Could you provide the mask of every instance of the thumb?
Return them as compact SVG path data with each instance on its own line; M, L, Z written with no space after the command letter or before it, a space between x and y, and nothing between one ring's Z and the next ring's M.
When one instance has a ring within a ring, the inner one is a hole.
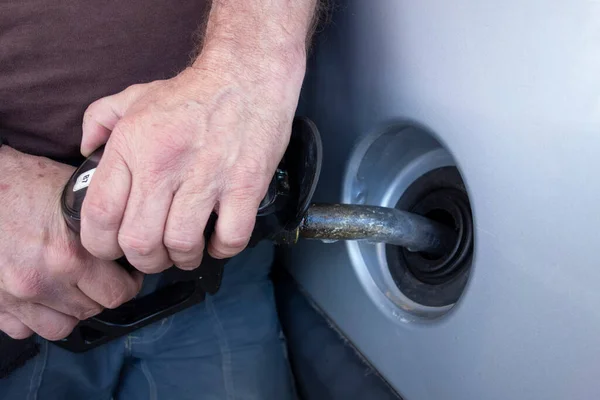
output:
M81 153L86 157L99 147L107 142L110 135L116 124L125 114L130 106L139 96L142 91L139 90L141 85L133 85L119 93L99 99L89 105L84 114L82 126L83 133L81 147Z

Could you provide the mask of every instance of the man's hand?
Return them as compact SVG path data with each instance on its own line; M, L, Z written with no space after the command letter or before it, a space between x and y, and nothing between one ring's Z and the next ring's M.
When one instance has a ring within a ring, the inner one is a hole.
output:
M114 259L124 254L133 266L145 273L158 273L174 264L183 269L193 269L201 263L204 246L203 230L212 211L219 213L216 227L207 249L214 258L232 257L246 247L254 225L257 209L287 145L305 68L306 37L314 7L314 0L303 0L292 5L283 1L285 8L273 9L278 1L253 0L243 3L220 0L213 3L205 44L202 53L192 66L172 79L132 86L120 93L98 100L89 107L84 117L82 151L86 155L106 142L104 154L87 193L82 210L81 235L83 244L93 255L106 260ZM262 22L249 16L255 11L257 18L267 18ZM229 35L232 26L240 28ZM276 22L286 25L276 29ZM259 21L258 27L248 26ZM288 18L282 20L277 12Z
M35 332L48 340L56 340L66 337L78 322L99 313L104 307L113 308L132 298L141 288L142 274L133 277L115 263L98 260L85 251L74 234L68 230L60 211L60 197L62 189L74 170L70 167L43 158L26 155L4 146L0 150L0 244L0 330L17 339L25 338Z

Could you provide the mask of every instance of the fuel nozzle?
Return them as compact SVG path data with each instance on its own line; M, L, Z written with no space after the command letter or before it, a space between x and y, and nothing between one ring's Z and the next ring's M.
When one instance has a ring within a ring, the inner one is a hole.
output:
M430 219L416 214L392 208L376 206L347 204L315 204L308 209L299 228L298 236L309 239L319 239L326 243L341 240L361 240L371 243L385 243L403 247L412 252L420 252L436 256L441 256L450 252L456 243L457 233L452 228Z
M251 247L264 240L270 240L277 243L294 244L301 237L329 242L341 240L360 240L398 245L417 253L437 257L446 254L456 241L456 234L451 228L422 216L392 208L374 206L339 204L311 204L318 180L322 161L321 140L316 126L307 118L296 118L293 124L290 142L283 158L258 209L255 226L249 245ZM173 267L163 272L167 286L144 297L134 299L113 310L104 310L101 314L79 323L70 336L57 343L62 347L75 352L85 351L186 308L203 300L206 294L214 294L219 290L226 260L213 259L205 250L202 264L192 271L183 271ZM79 233L81 209L90 183L103 155L103 148L99 148L74 173L64 188L62 198L62 211L69 227ZM217 215L213 212L204 232L206 240L212 235ZM127 270L132 270L133 266L123 257L116 261Z

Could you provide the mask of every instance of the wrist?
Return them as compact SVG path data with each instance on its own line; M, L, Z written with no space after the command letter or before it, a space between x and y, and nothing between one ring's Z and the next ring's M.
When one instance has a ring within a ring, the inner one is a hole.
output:
M280 41L268 44L256 45L250 41L234 41L224 38L214 37L205 43L203 51L190 67L201 73L214 72L220 75L229 75L233 77L242 77L246 80L259 82L260 78L273 79L282 78L288 81L295 78L301 79L304 75L306 66L306 49L304 41Z
M213 2L207 22L204 37L204 45L212 43L219 43L219 48L226 42L237 47L247 47L257 52L270 49L275 51L292 48L299 48L302 52L306 52L309 36L314 20L318 13L318 5L323 0L299 0L291 2L287 0L250 0L243 2L236 0L221 0Z
M222 73L233 70L233 74L241 74L252 79L257 74L265 74L269 73L286 77L302 75L305 71L308 39L316 9L317 0L300 0L293 2L278 0L267 2L252 0L243 3L233 0L221 0L213 3L204 36L201 54L192 65L193 68L209 68L213 65L221 69L216 72ZM235 66L241 69L235 72Z

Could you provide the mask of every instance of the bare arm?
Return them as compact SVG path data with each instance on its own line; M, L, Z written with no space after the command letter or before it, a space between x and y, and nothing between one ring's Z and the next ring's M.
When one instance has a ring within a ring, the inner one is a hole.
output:
M101 166L88 193L89 202L84 207L84 230L82 238L90 251L109 260L124 252L138 268L148 272L156 272L174 263L186 269L199 265L203 247L202 234L208 213L219 207L219 223L210 247L212 254L222 257L234 255L243 248L252 228L256 207L287 144L290 127L304 73L307 41L314 26L318 0L214 0L208 21L202 50L191 66L173 79L134 86L116 95L102 99L90 106L85 118L82 152L88 154L111 137ZM131 276L114 263L93 258L66 227L59 209L60 191L74 169L49 160L20 153L5 145L0 150L0 241L0 329L15 338L24 338L34 332L53 340L65 337L80 319L85 319L108 307L116 307L136 294L141 284L141 276Z
M115 263L96 259L84 250L74 234L69 231L61 214L60 199L62 188L73 172L73 168L44 158L21 153L4 144L0 150L0 330L17 339L25 338L35 332L48 339L54 340L61 339L68 335L79 320L88 318L98 313L105 307L115 307L130 299L140 290L142 276L131 276Z
M205 35L205 41L212 48L215 43L228 42L233 45L243 48L252 53L261 53L276 57L290 51L294 54L303 53L306 49L322 7L323 0L302 0L298 1L282 0L258 0L243 2L232 0L213 0ZM218 43L217 49L223 49Z
M133 86L118 94L101 99L90 106L84 117L82 151L86 155L107 141L103 160L95 174L82 209L82 242L91 253L102 259L113 259L124 254L135 267L146 273L159 272L174 264L184 269L193 269L200 264L205 244L214 257L231 257L245 249L253 227L258 206L267 189L271 177L286 148L305 72L307 43L314 26L319 6L318 0L214 0L207 23L205 39L200 54L188 68L172 79ZM204 243L202 232L212 210L217 210L218 218L215 233L208 244Z

